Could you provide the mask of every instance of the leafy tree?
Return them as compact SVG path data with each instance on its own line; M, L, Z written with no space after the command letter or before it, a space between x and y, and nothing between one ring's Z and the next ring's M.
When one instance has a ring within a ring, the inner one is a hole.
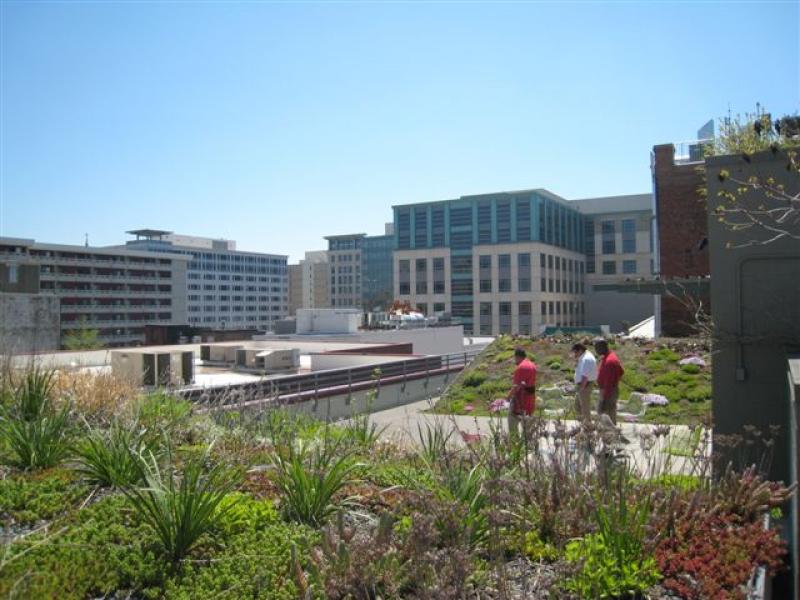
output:
M713 199L709 198L709 202L717 202L715 213L719 221L734 232L751 231L753 237L736 247L752 245L765 245L783 238L800 239L800 146L800 116L789 116L773 121L770 115L757 106L756 113L721 119L720 133L714 141L706 147L706 156L740 155L745 162L750 162L752 153L768 151L785 158L788 175L782 183L773 177L759 174L756 169L744 179L736 177L724 168L719 175L720 180L730 184Z
M99 331L95 329L86 326L86 318L81 318L81 328L73 330L64 336L63 344L66 350L89 350L102 348L103 344L99 339Z

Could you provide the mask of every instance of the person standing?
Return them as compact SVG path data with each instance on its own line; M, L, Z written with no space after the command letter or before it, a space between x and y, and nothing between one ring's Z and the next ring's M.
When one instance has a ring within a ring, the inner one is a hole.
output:
M514 353L514 358L516 366L512 380L513 384L507 398L509 404L508 423L509 435L515 439L519 434L519 423L523 421L523 432L525 428L524 420L532 414L535 407L535 388L537 368L535 364L527 358L527 354L523 348L517 347Z
M615 352L611 351L605 339L597 339L594 343L594 347L597 353L602 356L597 375L597 384L600 394L600 398L598 406L598 414L605 414L609 416L612 422L616 425L617 407L619 395L619 382L624 374L624 370Z
M584 342L577 342L572 347L572 353L577 362L575 370L574 380L576 387L576 404L575 408L579 419L585 422L589 420L591 416L591 397L592 389L597 378L597 362L594 356Z

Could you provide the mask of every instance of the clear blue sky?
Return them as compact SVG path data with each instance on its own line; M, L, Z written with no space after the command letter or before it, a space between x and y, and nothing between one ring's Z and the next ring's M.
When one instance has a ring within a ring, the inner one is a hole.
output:
M757 101L777 114L800 111L800 16L797 2L486 3L46 2L1 2L0 38L0 235L82 244L85 231L93 245L122 243L128 228L155 227L188 234L237 239L241 249L289 254L294 262L307 250L324 248L323 235L357 232L381 233L394 204L444 199L466 194L542 186L567 198L647 192L651 189L649 154L653 144L691 139L708 118L753 110Z

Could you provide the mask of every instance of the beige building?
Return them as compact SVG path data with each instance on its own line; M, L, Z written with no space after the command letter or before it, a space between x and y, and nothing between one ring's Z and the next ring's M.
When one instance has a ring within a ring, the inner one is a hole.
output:
M605 281L618 281L621 276L642 277L650 274L652 261L651 227L652 201L649 194L569 201L541 188L461 197L453 200L395 206L396 249L393 254L394 297L408 302L426 314L449 312L471 334L538 333L543 326L572 327L610 325L613 331L622 330L624 322L634 324L654 314L652 297L593 291L592 286Z
M289 265L289 315L294 316L298 308L326 308L330 306L330 279L328 257L327 251L309 251L305 253L305 258L296 265Z

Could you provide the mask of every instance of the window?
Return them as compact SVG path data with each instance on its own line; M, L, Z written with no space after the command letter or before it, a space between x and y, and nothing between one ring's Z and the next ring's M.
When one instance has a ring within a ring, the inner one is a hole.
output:
M427 247L427 212L423 209L416 209L414 217L414 231L415 248L423 248Z
M491 335L492 331L492 302L481 302L479 305L479 314L480 318L479 327L479 331L481 335Z
M415 263L416 271L416 285L415 289L417 294L428 294L427 283L427 259L422 258L420 259L416 259Z
M636 227L634 219L624 219L622 222L622 253L636 253Z
M483 202L478 204L477 210L478 214L478 244L490 244L492 241L491 231L492 227L491 216L491 204L487 202Z
M511 314L512 310L510 302L499 302L499 333L510 333L512 325L512 316Z
M623 273L628 274L633 274L637 272L636 265L636 260L623 260Z
M443 303L434 303L433 306L433 312L436 313L440 313L445 312L445 304Z
M616 274L616 261L602 261L602 273L605 275L611 275Z
M506 201L497 203L496 217L497 227L497 243L506 243L511 241L511 207L510 202Z
M431 229L432 237L431 239L433 247L443 247L445 238L444 221L444 208L433 208L431 212Z
M530 203L528 200L516 200L516 213L517 241L527 241L531 239L531 226Z
M399 295L406 295L410 294L410 260L407 259L399 261Z
M459 279L451 281L451 292L453 296L462 295L472 295L473 291L473 283L471 279Z
M8 266L8 277L9 283L16 284L19 282L18 265L12 265L14 264Z
M602 254L612 254L616 253L615 234L615 221L601 221L602 241Z
M417 310L424 315L427 315L428 311L426 303L418 303L417 306Z

